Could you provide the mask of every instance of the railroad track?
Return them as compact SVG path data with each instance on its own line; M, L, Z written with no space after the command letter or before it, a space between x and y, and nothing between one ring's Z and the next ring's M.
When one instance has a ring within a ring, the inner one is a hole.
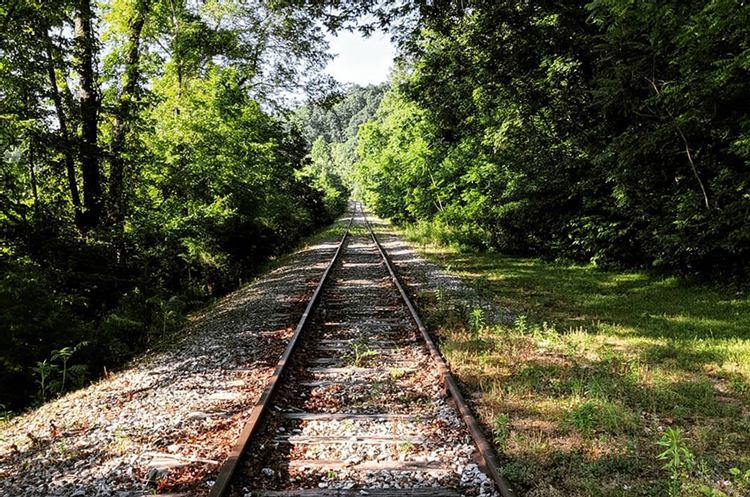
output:
M335 254L324 273L276 369L211 490L209 497L328 497L397 496L436 497L515 495L501 475L490 447L417 314L359 204L354 204L351 218Z

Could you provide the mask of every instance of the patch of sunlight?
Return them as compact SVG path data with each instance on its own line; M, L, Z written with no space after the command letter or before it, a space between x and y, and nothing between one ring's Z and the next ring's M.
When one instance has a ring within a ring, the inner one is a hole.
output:
M651 277L643 273L622 273L614 276L613 279L615 281L625 282L634 281L646 281L651 280Z
M713 319L705 317L698 317L686 315L685 314L671 315L661 314L663 315L649 315L653 319L660 319L672 322L690 324L698 326L734 327L735 325L724 320Z
M620 324L607 322L598 321L595 327L598 333L606 334L610 334L614 336L621 336L619 337L628 336L632 341L632 335L636 334L639 330L632 326L628 326Z
M586 304L601 303L609 303L609 302L621 300L623 296L619 294L598 294L594 295L588 295L585 300Z
M651 287L669 288L680 288L680 280L675 277L670 277L659 280L653 281Z

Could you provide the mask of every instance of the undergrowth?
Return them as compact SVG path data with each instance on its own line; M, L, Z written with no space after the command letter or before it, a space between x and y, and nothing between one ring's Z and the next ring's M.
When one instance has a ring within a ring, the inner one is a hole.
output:
M538 260L459 251L455 243L443 248L428 241L421 246L423 254L462 277L475 291L509 313L501 323L487 323L483 313L447 298L438 287L416 295L418 304L447 361L465 389L501 457L504 475L525 495L593 495L745 496L750 490L750 303L748 295L714 286L691 286L681 281L640 272L605 271L592 266L550 264Z

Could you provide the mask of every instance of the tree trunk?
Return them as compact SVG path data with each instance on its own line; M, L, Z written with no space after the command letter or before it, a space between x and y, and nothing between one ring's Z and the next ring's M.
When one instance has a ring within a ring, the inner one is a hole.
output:
M151 0L139 0L135 15L130 24L129 41L124 78L124 83L119 102L119 108L114 118L111 151L109 190L109 218L112 223L119 223L125 217L124 178L125 161L124 156L125 140L128 133L133 105L140 75L139 66L139 53L141 34L151 4Z
M34 202L34 214L37 219L39 219L39 200L37 183L35 171L34 154L34 145L33 138L29 136L28 149L28 162L29 176L32 189L32 193Z
M76 225L81 226L81 221L82 209L76 176L75 165L75 159L72 144L70 138L69 124L66 117L61 95L58 87L52 48L52 42L47 34L46 41L48 72L49 81L52 91L52 96L59 124L62 145L68 183L74 210L75 221Z
M102 210L102 192L101 177L99 165L99 152L97 142L99 101L95 92L93 50L94 42L91 21L92 21L91 0L77 0L75 12L75 34L76 68L79 79L79 91L81 122L81 131L80 156L83 185L83 210L80 227L84 229L90 229L98 226Z

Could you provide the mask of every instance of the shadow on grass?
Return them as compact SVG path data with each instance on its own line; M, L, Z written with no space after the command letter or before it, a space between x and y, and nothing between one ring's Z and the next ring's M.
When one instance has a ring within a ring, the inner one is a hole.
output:
M637 337L668 341L668 345L652 345L641 351L644 359L658 361L673 358L684 367L735 360L741 358L726 350L726 344L733 342L744 349L750 347L750 298L721 288L687 286L676 279L653 276L643 272L625 272L607 271L590 266L560 266L529 259L490 254L452 254L445 260L477 287L488 286L497 301L520 315L527 315L530 322L551 322L562 332L573 330L631 338Z

